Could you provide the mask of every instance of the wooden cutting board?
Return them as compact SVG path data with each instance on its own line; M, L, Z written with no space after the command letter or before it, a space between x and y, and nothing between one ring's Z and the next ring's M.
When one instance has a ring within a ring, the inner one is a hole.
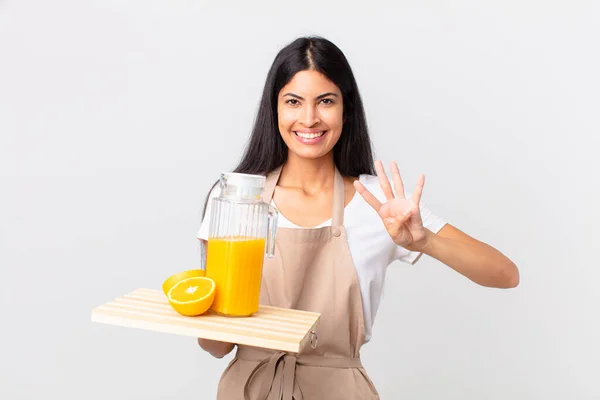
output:
M314 339L320 317L319 313L266 306L261 305L257 313L249 317L225 317L209 312L199 316L189 317L181 315L173 309L162 291L142 288L115 299L92 310L91 318L93 322L202 338L297 353Z

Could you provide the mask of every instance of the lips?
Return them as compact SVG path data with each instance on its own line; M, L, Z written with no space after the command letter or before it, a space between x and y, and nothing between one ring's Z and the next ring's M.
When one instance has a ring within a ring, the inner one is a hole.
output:
M300 138L310 140L318 138L322 136L326 133L326 131L314 132L306 132L294 131L295 135Z
M305 145L313 145L318 143L322 141L327 135L329 131L319 131L313 130L311 131L293 131L294 135L299 142Z

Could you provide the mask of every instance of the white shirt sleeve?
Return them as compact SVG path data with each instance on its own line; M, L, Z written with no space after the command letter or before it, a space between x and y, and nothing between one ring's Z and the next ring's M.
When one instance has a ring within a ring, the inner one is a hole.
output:
M210 220L212 204L212 199L220 195L220 186L218 185L211 190L207 204L206 211L199 230L197 235L198 239L208 240Z
M434 233L437 233L447 223L443 219L436 215L428 209L425 205L421 203L420 205L420 209L423 225L426 228L430 230ZM415 264L419 259L422 253L408 250L398 245L394 254L393 261L397 260L411 264Z

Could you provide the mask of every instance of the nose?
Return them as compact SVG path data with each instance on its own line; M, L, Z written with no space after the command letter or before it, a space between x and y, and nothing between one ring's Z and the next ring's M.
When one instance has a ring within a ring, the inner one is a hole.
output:
M303 107L302 114L300 118L300 122L306 127L310 127L314 126L320 122L320 119L318 111L314 105L308 105L308 104Z

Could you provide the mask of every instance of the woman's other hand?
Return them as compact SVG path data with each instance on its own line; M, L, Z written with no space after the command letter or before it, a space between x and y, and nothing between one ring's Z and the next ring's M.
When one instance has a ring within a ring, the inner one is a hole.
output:
M398 167L395 162L391 162L392 177L396 194L392 191L392 187L381 162L376 160L375 167L381 187L386 198L386 202L382 203L357 180L353 183L357 191L378 214L382 220L387 231L395 243L400 246L412 251L418 251L427 245L427 234L422 222L419 205L424 184L424 175L419 176L415 190L409 200L405 196L403 182Z
M202 338L198 338L198 343L200 347L209 353L213 356L217 358L222 358L226 355L230 353L235 346L235 344L231 343L216 341Z

